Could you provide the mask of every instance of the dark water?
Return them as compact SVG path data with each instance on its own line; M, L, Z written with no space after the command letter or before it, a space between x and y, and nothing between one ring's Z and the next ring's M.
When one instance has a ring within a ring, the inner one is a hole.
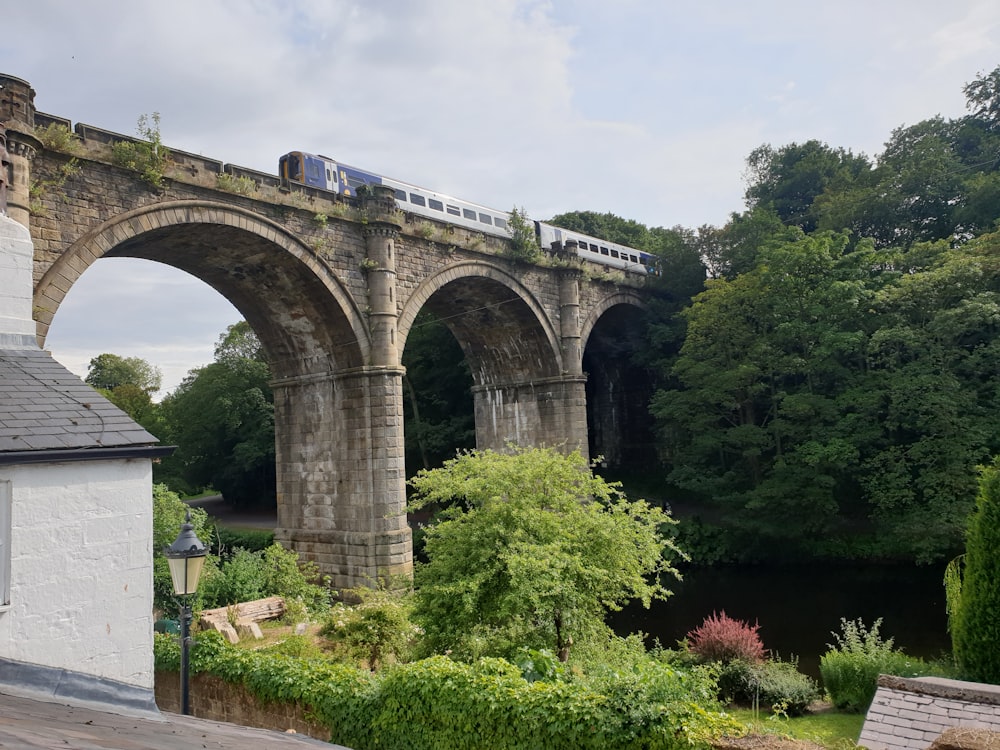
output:
M892 636L895 646L914 656L934 659L950 649L944 598L943 566L799 566L765 567L755 566L688 570L683 581L671 587L675 594L665 602L654 602L649 611L634 605L611 617L611 626L620 634L641 631L671 648L691 630L699 626L707 615L724 610L729 617L760 625L759 633L766 649L784 659L797 655L800 670L817 678L820 656L827 651L827 644L835 642L830 632L840 632L840 618L862 619L869 628L879 616L883 619L880 632L884 640Z

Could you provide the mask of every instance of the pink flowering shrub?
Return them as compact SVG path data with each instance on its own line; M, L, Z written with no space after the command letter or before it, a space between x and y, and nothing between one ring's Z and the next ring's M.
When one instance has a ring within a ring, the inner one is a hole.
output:
M723 612L706 617L702 625L686 634L690 651L706 661L714 661L726 663L737 660L753 663L759 663L765 660L766 652L758 632L760 624L750 625L742 621L730 618Z

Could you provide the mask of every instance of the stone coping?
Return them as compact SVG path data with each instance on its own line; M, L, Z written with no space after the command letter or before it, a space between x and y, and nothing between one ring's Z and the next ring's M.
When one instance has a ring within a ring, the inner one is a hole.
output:
M877 686L916 694L995 706L1000 706L1000 686L935 677L905 678L888 675L879 675Z

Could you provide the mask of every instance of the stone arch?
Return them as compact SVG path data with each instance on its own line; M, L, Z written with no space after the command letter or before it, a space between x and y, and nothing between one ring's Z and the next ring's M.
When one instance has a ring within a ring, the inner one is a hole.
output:
M646 303L637 291L623 289L605 297L595 304L591 306L588 315L581 325L581 336L582 348L585 350L590 337L595 327L603 315L612 308L621 305L633 306L642 310L647 309Z
M647 308L642 298L633 290L619 290L602 299L592 307L582 328L582 365L586 374L587 430L590 455L601 458L604 466L611 469L644 470L656 460L655 445L652 436L653 424L647 409L652 393L652 381L647 370L636 366L632 356L640 344L633 338L638 328L634 325Z
M308 370L317 373L361 367L370 360L370 339L361 310L340 281L299 239L278 224L248 210L203 200L182 200L150 205L112 217L70 246L46 273L37 286L34 303L40 344L44 343L51 321L70 287L91 264L102 257L132 257L161 262L186 271L216 289L241 311L260 338L276 377L301 373L304 362Z
M562 354L557 331L540 303L528 288L500 266L483 261L464 261L450 266L425 279L407 299L399 318L398 329L401 352L405 347L406 339L418 313L427 306L440 316L455 335L467 355L476 385L487 385L513 379L554 377L562 371ZM437 293L448 290L452 293L443 295Z

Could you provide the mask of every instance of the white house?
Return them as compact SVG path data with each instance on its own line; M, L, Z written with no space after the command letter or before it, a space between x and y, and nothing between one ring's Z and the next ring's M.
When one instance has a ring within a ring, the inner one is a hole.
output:
M152 539L152 460L170 451L157 445L156 439L37 346L32 315L32 242L27 228L0 213L0 692L22 692L68 703L104 703L156 711L153 698Z

